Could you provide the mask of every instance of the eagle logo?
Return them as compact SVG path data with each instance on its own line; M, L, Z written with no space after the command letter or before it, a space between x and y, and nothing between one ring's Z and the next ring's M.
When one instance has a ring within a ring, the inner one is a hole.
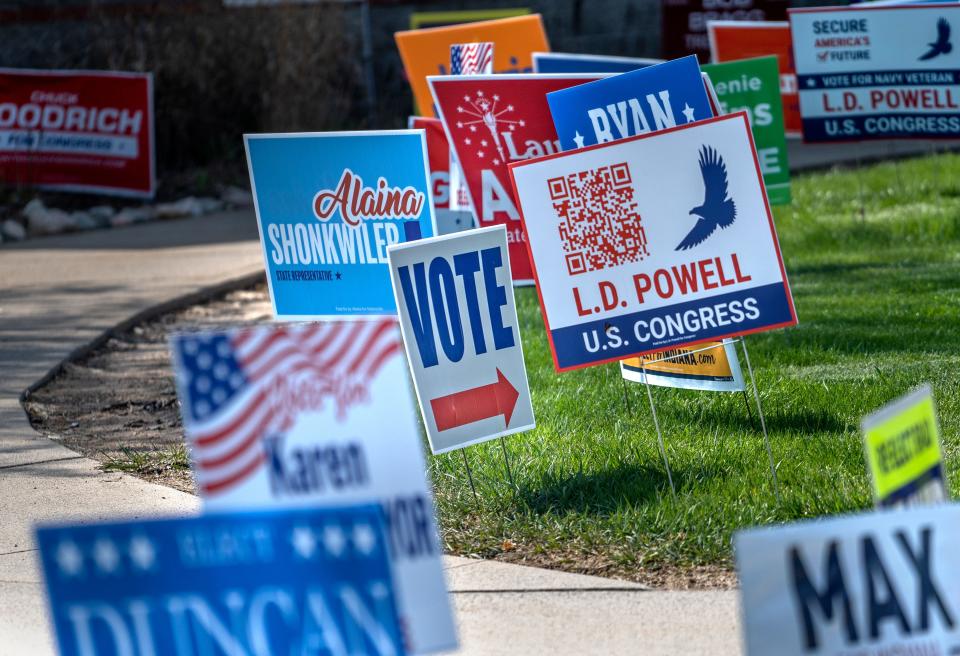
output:
M946 19L941 17L937 22L937 40L928 44L929 49L926 53L919 57L920 61L930 60L943 54L949 54L952 50L952 43L950 42L951 28L949 23Z
M690 249L706 240L718 227L725 228L731 225L736 217L736 207L734 201L728 197L728 179L726 165L716 149L709 146L703 146L700 151L699 165L704 185L704 199L702 204L691 209L689 214L698 218L697 222L675 249L677 251Z

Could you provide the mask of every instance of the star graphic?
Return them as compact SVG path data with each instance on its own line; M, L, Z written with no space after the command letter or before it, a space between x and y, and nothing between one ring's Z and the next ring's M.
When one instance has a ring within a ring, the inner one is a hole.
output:
M499 165L500 163L499 159L496 159L496 158L492 160L493 165Z
M458 128L462 128L463 127L463 123L462 121L458 121L456 124Z
M499 99L499 95L495 94L494 93L493 97L492 97L494 101L498 101Z
M466 145L470 145L472 142L473 141L469 138L465 138L464 140L464 144Z
M484 139L481 140L481 145L485 147L488 145L488 142Z
M477 130L476 126L472 125L470 127L470 131L472 132L476 132Z
M525 125L525 121L521 119L521 120L518 121L518 124L522 127L526 126Z
M477 155L479 158L483 158L484 157L484 153L483 151L479 151L478 150Z
M577 148L584 148L584 136L577 131L574 136L573 140Z
M816 85L816 83L814 79L810 78L807 81L807 86L810 87L815 87Z
M62 573L68 576L74 576L80 574L83 568L83 556L76 544L72 541L60 542L56 552L55 558Z
M686 118L688 123L694 121L694 109L688 105L690 104L685 103L684 110L683 108L682 112Z
M104 573L112 573L116 571L120 562L120 556L116 547L113 542L107 539L98 539L94 545L93 550L93 557L99 570Z
M514 110L514 106L512 105L508 105L506 109L506 111L511 112Z
M340 526L336 525L329 525L324 528L323 535L323 541L326 549L329 554L335 557L339 557L343 554L346 543L346 539Z
M316 539L310 528L305 526L298 526L293 529L291 536L291 543L296 553L304 560L309 560L312 556L316 548Z
M367 524L358 524L353 527L352 538L355 548L364 555L370 555L376 547L376 537L371 527Z
M470 102L470 97L469 95L465 95L464 97L464 101L466 102Z
M483 97L484 96L484 92L482 91L478 91L476 95L479 97Z
M457 108L457 112L459 113L463 113L464 111L464 109L462 107L458 106Z
M338 271L338 272L335 273L336 280L341 280L342 278L342 273Z
M151 569L155 560L155 549L152 543L144 536L134 536L130 542L128 553L135 567L145 571Z
M511 132L515 130L516 126L515 124L510 124L508 128Z

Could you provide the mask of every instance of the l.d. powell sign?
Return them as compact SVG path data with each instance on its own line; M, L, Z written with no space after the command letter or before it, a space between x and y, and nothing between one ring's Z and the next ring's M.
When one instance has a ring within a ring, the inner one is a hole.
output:
M746 115L742 112L625 140L596 146L511 166L556 367L561 371L621 359L630 355L796 324L796 317Z
M379 507L357 506L349 508L230 513L190 518L39 528L37 537L60 654L65 656L234 654L374 654L396 656L406 653L396 609L387 546Z
M799 90L804 140L813 142L900 138L960 138L960 46L957 42L960 27L960 4L932 5L868 6L792 9L789 13Z
M520 339L520 332L511 280L505 226L494 226L390 248L389 254L392 278L407 354L431 447L434 454L534 428L534 419Z
M271 297L277 318L362 318L396 314L390 286L386 250L389 245L433 235L435 226L424 132L420 130L245 135L248 163Z
M753 529L735 534L734 545L741 588L746 653L817 656L846 656L854 654L957 654L960 648L960 555L956 547L960 538L960 507L953 504L808 521L782 527Z

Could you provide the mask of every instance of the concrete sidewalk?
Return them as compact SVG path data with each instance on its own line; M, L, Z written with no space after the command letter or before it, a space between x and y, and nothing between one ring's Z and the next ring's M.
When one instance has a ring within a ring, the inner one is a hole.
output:
M31 531L35 522L192 512L199 506L195 497L124 475L100 472L97 464L33 432L19 403L19 395L75 350L119 323L160 303L263 270L253 214L233 212L176 222L153 223L120 230L92 232L0 246L0 656L52 654L53 647ZM485 561L448 557L446 563L464 654L663 653L736 653L739 649L737 600L735 592L655 592L624 582Z

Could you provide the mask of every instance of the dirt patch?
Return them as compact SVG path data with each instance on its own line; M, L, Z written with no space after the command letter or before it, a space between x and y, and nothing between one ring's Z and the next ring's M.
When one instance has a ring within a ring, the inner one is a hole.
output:
M66 364L60 373L28 397L25 407L36 430L74 450L101 463L106 470L125 472L190 493L196 493L184 442L168 344L169 334L179 331L232 326L270 321L272 312L265 283L144 322L115 337L82 359ZM545 552L505 543L502 550L488 556L501 561L639 582L657 588L680 589L732 588L737 584L734 572L723 566L640 568L626 566L601 555L590 555L574 550Z

